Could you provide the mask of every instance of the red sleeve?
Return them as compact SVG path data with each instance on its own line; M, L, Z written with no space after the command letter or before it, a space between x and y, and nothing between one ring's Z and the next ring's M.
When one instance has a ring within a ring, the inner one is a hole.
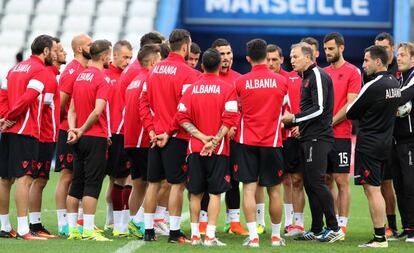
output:
M225 106L224 111L222 117L222 123L225 127L230 128L238 125L238 122L240 118L240 114L238 110L238 104L236 92L234 88L232 88L230 92L229 92L225 102Z
M177 112L175 116L175 118L178 122L180 125L186 122L192 122L191 117L191 98L190 93L187 88L187 90L181 99L178 105Z
M351 75L348 86L348 93L354 93L358 94L361 88L362 80L360 72L358 69L354 69L353 73Z
M7 85L7 80L5 80L4 83L2 83L0 91L0 118L3 118L5 115L9 110L8 98Z
M140 118L144 128L145 128L148 133L149 131L154 130L153 121L153 117L151 113L147 90L147 84L148 83L144 82L140 96L139 102L139 106Z
M97 99L103 99L106 101L107 101L112 92L112 87L106 80L102 80L98 85L97 89L96 98Z
M71 96L73 92L73 86L75 77L76 79L76 75L75 73L71 74L66 73L65 75L61 77L59 86L61 91Z

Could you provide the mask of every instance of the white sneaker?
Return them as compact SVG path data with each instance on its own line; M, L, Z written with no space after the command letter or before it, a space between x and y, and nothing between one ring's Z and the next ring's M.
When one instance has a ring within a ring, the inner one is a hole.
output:
M412 237L407 237L405 240L405 242L414 243L414 236Z
M291 226L286 229L285 230L285 234L283 234L287 237L291 237L294 236L303 235L305 231L304 228L304 227L297 225L293 225L295 226Z
M226 246L226 244L218 240L218 238L208 238L206 235L204 242L204 246L208 247L217 246Z
M202 245L203 243L200 237L196 236L192 236L191 241L191 245L193 246Z
M271 238L272 244L271 242L271 246L275 247L282 246L286 246L285 241L284 239L276 236L272 236Z
M255 248L259 247L259 238L256 238L252 240L249 239L251 238L247 237L243 243L243 246L251 247Z
M157 235L168 236L169 236L169 229L167 224L163 221L161 222L154 222L154 230Z
M320 242L324 242L333 243L345 237L345 235L342 230L342 229L339 228L338 231L336 231L329 229L325 229L322 234L319 238L317 238Z
M371 240L366 243L360 245L357 247L364 248L387 248L388 246L388 242L387 240L381 241L375 240L375 236L374 235L374 239Z

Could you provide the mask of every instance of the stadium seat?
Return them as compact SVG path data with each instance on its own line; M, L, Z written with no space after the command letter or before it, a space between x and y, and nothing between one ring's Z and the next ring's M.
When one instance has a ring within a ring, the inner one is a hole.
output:
M61 15L64 11L65 4L65 0L40 0L36 7L36 14L39 15L51 14L52 15Z
M149 16L153 18L155 16L156 12L157 5L157 1L150 1L136 0L131 2L131 4L128 11L129 11L129 17L140 17Z
M90 29L91 23L91 17L87 16L69 16L63 21L62 31L78 33L91 30Z
M119 33L122 23L122 17L113 17L99 16L95 21L94 28L94 32L108 32Z
M126 25L125 30L126 33L134 32L138 33L142 33L142 34L150 31L153 30L153 24L154 26L153 18L147 17L138 17L134 16L130 18L129 18Z
M12 67L14 62L15 62L15 57L16 53L21 49L18 47L14 47L6 46L8 47L0 46L0 63L2 63L5 65L10 64L7 66L9 66L7 70L6 71Z
M113 46L118 40L118 33L108 32L95 32L92 37L93 37L94 40L101 39L105 39L111 42Z
M26 30L28 27L29 19L29 15L23 14L8 14L2 18L1 27L2 31L9 30L15 30L26 31Z
M32 13L33 12L34 2L33 0L11 0L7 2L4 13L11 14L25 14L27 15Z
M12 47L16 47L19 48L23 46L24 46L25 38L25 31L17 30L14 31L8 30L4 31L3 30L0 34L0 46ZM30 43L29 46L30 48Z
M138 51L140 47L140 38L146 33L144 32L139 32L141 33L134 32L130 32L132 33L127 33L122 39L128 40L131 44L132 45L134 50L134 54L138 53Z
M33 20L31 29L34 30L41 30L56 31L59 29L60 25L60 16L58 15L37 15Z
M69 4L67 8L67 14L71 16L73 15L78 16L92 16L95 11L96 0L72 0Z
M40 29L42 30L32 30L27 39L27 45L30 45L37 36L44 34L52 36L56 36L57 35L57 31L55 30L44 30Z
M126 1L122 0L115 0L117 1L111 0L105 0L99 5L98 10L98 16L115 16L120 17L124 16L126 7Z

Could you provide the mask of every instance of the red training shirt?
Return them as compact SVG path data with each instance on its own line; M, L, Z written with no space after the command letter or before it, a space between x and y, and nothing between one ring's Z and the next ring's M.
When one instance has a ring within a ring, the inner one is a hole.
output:
M57 77L60 73L56 66L47 66L48 75L48 79L45 83L43 101L43 106L41 118L41 126L40 137L39 141L43 143L52 143L57 141L58 131L58 123L60 115L60 96L58 86Z
M107 110L109 110L109 116L108 121L110 122L109 127L110 125L110 133L115 134L124 134L123 123L124 125L124 100L121 96L121 93L118 81L123 70L115 66L111 63L108 69L105 69L104 72L110 79L110 83L111 87L110 95L107 102Z

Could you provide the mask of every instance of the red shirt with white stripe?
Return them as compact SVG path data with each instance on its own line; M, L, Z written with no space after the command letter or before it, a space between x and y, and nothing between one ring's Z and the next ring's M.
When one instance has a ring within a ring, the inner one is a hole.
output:
M75 80L81 72L85 70L85 68L78 60L74 59L66 66L60 77L59 83L59 87L60 91L65 93L71 97L73 92L73 85ZM60 124L60 129L67 131L69 128L67 118L67 114L70 104L70 97L66 105L64 118Z
M8 108L8 112L5 114L4 118L8 120L17 121L14 125L3 132L33 136L39 140L40 132L42 101L42 93L49 76L48 70L46 69L45 65L39 57L32 55L30 58L17 64L8 72L7 81L2 84L2 89L7 92L7 96L1 100L5 103L3 108Z
M145 128L149 132L153 129L157 135L165 132L174 137L188 140L189 136L185 130L180 127L175 117L179 101L187 88L192 85L197 78L196 72L190 67L186 63L183 57L177 53L171 52L167 58L154 66L148 76L146 84L143 88L141 99L140 108L141 119ZM146 113L149 107L151 114Z
M137 58L136 60L125 68L122 72L118 80L119 85L118 86L120 87L120 91L122 99L126 98L125 97L125 92L130 83L137 77L141 68L141 67L139 62Z
M111 89L109 98L107 102L107 111L109 108L109 117L108 121L110 122L110 133L115 134L124 134L123 123L124 125L124 107L125 105L123 97L122 99L118 81L123 70L115 66L111 63L108 69L105 69L104 72L110 79Z
M282 146L281 127L281 122L283 101L288 89L285 78L279 74L273 73L266 64L259 64L252 67L252 71L240 77L236 81L236 90L241 102L241 122L235 138L236 142L247 145L269 147L278 147Z
M355 66L347 62L338 68L335 68L331 65L324 68L331 78L333 83L334 95L334 106L333 115L337 114L337 113L347 102L347 95L350 93L358 94L361 88L362 81L361 74L360 70ZM351 138L352 134L352 121L347 119L341 122L333 127L334 137L337 138Z
M40 137L39 141L45 143L52 143L57 141L58 131L58 123L60 115L60 96L58 86L57 78L56 78L59 74L59 70L54 66L48 66L47 69L49 75L44 87L43 106L41 118L41 126Z
M148 132L144 130L144 128L140 118L140 114L139 110L140 106L140 95L148 74L149 70L146 68L141 68L140 72L137 77L133 80L127 88L125 94L125 100L124 133L124 148L148 148L150 143Z
M218 75L211 73L205 73L186 91L182 98L178 107L177 118L180 124L187 122L191 122L201 132L208 136L215 136L222 125L230 128L236 125L239 117L236 92L234 88L227 83L219 79ZM213 153L219 155L229 156L229 138L227 134L220 142ZM202 141L194 137L191 137L189 143L187 153L200 153L204 145Z
M301 93L302 79L298 74L297 72L293 71L289 72L288 72L286 77L288 89L287 100L286 110L294 114L299 113L300 111L300 103ZM290 129L287 129L283 128L284 130L284 134L286 138L291 137L291 133Z
M96 99L102 99L107 101L110 95L110 89L109 78L104 73L104 72L95 67L90 67L81 73L80 73L74 82L72 100L73 98L76 114L76 128L80 128L86 121L90 114L95 108ZM86 136L90 136L108 138L108 125L106 109L105 109L100 116L97 122L87 131L82 135Z

